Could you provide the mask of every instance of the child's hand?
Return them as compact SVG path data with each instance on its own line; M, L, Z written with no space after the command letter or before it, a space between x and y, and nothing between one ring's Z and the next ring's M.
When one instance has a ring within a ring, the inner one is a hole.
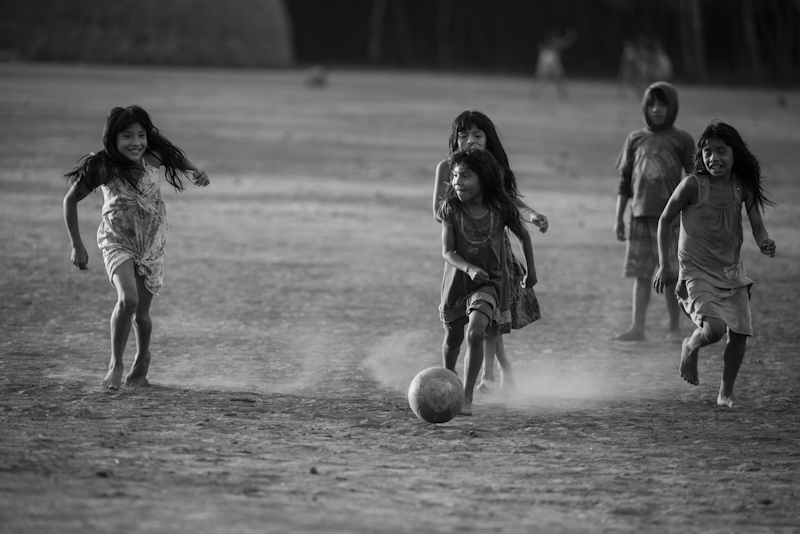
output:
M614 231L619 242L620 241L625 241L625 226L623 221L617 220L614 227Z
M770 239L764 239L759 245L760 250L762 253L771 257L774 257L776 253L776 246L774 241Z
M654 276L653 281L653 286L654 290L658 293L663 293L665 287L669 286L677 281L677 277L672 273L668 270L661 266L659 266Z
M548 220L546 216L542 214L533 211L530 215L530 222L535 225L539 228L541 233L545 233L549 226Z
M538 281L537 276L535 270L525 274L522 281L522 286L527 289L529 289L536 285Z
M466 274L470 277L472 281L480 283L487 282L489 279L488 273L482 269L474 266L467 267Z
M198 186L204 187L210 184L210 180L207 175L202 169L197 169L199 170L194 171L192 179L193 183Z
M88 259L89 259L87 250L82 246L78 247L73 247L71 255L71 260L73 264L81 270L88 270Z

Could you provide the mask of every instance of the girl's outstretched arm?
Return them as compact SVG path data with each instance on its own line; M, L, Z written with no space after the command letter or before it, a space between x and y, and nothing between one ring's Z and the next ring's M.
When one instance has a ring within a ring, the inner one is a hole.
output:
M185 157L186 167L187 168L183 170L193 171L192 177L191 181L197 186L205 187L210 184L210 180L205 171L201 169L195 165L190 161L188 157Z
M665 287L676 281L679 273L674 273L669 270L669 263L667 259L670 253L671 226L674 220L686 206L693 202L697 195L698 191L697 183L694 176L690 175L683 179L673 192L659 219L658 226L658 236L659 266L653 279L653 288L658 293L662 293Z
M191 162L189 158L184 154L185 167L180 171L193 171L191 180L195 185L204 187L210 184L210 180L204 170L201 169ZM160 154L155 150L150 150L144 154L151 165L158 167L163 165Z
M439 204L443 198L445 189L447 184L450 180L451 170L447 160L442 160L437 166L435 173L435 180L433 194L433 201L432 205L434 218L438 220L437 213Z
M88 253L82 242L79 229L77 205L79 201L86 197L91 191L82 179L77 184L73 184L68 191L63 201L63 210L65 222L72 246L71 256L71 260L73 264L82 270L88 269Z
M749 193L745 193L745 205L748 206L747 213L751 226L753 235L762 253L774 258L776 251L776 246L774 241L770 239L758 207L754 202L750 202L751 199Z
M443 258L457 269L467 274L474 281L479 283L488 281L489 277L486 271L464 260L455 250L455 236L453 227L445 223L442 223L442 240Z
M521 198L517 197L513 201L522 219L535 225L539 228L541 233L545 233L549 227L549 223L546 216L537 212L526 204Z

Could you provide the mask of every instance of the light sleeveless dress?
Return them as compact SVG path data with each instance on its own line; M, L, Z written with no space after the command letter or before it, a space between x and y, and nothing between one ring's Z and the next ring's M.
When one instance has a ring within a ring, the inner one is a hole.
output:
M168 223L165 204L161 194L159 175L159 170L142 159L144 170L137 185L138 191L123 179L113 178L101 186L104 197L102 220L97 232L97 243L102 253L107 274L113 285L113 274L125 260L133 259L136 272L144 278L144 285L153 295L157 295L163 284L163 259L168 230Z
M675 292L684 310L697 325L701 326L704 318L716 318L722 320L730 330L736 333L749 336L753 334L749 297L752 284L740 257L743 240L741 183L735 177L730 181L734 200L725 206L719 206L709 201L710 189L709 178L702 175L692 175L698 185L699 203L685 207L681 213L681 222L678 255L680 270Z

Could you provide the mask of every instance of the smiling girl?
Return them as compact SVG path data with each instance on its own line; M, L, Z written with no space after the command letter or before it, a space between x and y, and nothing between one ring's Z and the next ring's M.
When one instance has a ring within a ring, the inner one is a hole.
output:
M487 336L497 336L498 325L510 323L510 283L507 270L505 227L509 228L522 241L527 265L527 272L522 283L527 289L537 283L530 237L515 206L503 187L502 172L496 160L486 149L470 149L453 153L448 160L451 171L451 178L437 211L437 217L442 223L442 247L445 263L439 311L446 332L442 349L444 367L454 372L461 345L464 340L466 326L467 347L464 370L465 401L461 411L462 415L471 415L474 387L484 359L484 341Z
M117 291L117 301L111 316L111 360L103 386L109 389L118 389L122 383L124 349L132 326L135 332L137 351L131 368L125 380L126 385L148 385L147 376L150 360L149 346L152 327L149 311L152 298L161 289L163 277L163 258L168 230L168 223L159 183L159 168L164 167L167 181L179 192L184 189L180 174L191 175L191 181L200 187L210 183L206 173L193 165L181 150L160 134L147 113L139 106L117 107L109 111L102 139L104 149L84 157L78 167L66 175L70 187L63 201L64 217L72 245L71 260L81 270L88 270L88 253L82 242L79 230L77 204L99 186L104 194L102 220L97 232L97 240L109 278Z
M763 254L774 257L777 245L769 237L761 216L765 205L774 205L765 195L761 182L761 166L735 129L720 121L712 121L704 129L699 138L692 174L683 179L673 193L660 217L658 225L659 267L654 278L653 288L660 293L677 278L676 295L684 310L697 326L691 336L683 340L679 371L682 377L691 384L698 385L698 349L720 340L727 331L728 338L724 351L724 367L717 402L721 406L733 407L733 386L745 353L747 336L752 336L750 293L753 282L748 276L740 257L743 235L741 210L744 203L755 240ZM670 224L680 213L679 273L671 272L667 258L669 252Z

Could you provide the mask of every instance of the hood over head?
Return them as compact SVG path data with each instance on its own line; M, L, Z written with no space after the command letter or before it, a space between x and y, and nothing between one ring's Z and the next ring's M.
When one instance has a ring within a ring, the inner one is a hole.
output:
M666 82L660 81L652 84L645 90L642 102L642 110L644 115L644 119L647 126L651 131L663 131L672 127L677 117L679 107L677 91L674 86ZM647 113L647 103L654 89L660 89L666 97L667 113L664 122L659 125L652 124Z

